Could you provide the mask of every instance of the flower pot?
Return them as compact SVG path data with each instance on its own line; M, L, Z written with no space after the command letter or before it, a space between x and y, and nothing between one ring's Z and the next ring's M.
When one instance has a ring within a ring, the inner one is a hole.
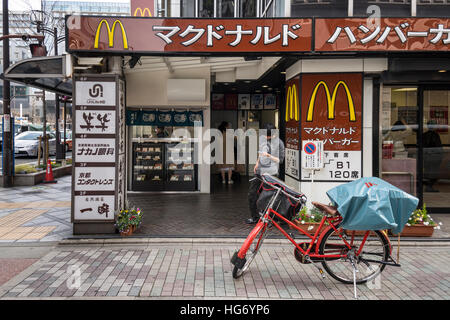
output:
M129 228L123 231L120 231L120 235L123 236L130 236L133 232L131 225L130 227L127 227Z
M431 237L433 234L434 230L434 226L417 224L418 225L415 225L405 226L402 232L401 232L400 236L411 237Z
M305 222L303 225L300 220L296 219L295 218L292 222L298 227L307 233L314 235L318 228L320 224L321 223L311 222ZM289 228L295 230L290 224L289 227Z
M347 235L347 236L351 237L353 235L353 231L355 236L364 236L366 232L366 230L344 230Z

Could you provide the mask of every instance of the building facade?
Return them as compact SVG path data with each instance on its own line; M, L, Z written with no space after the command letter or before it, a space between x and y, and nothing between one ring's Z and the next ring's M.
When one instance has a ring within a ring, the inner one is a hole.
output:
M144 192L189 192L212 193L218 173L211 146L215 130L223 120L249 135L243 140L246 147L242 163L235 159L235 171L246 177L252 176L259 131L268 123L275 123L286 146L285 161L279 174L288 185L307 194L312 201L329 202L325 192L333 187L362 177L377 176L418 197L433 212L448 212L450 208L450 145L449 130L450 86L450 3L446 1L201 1L137 1L131 1L130 16L72 16L67 19L66 49L71 55L75 109L75 126L73 188L73 220L75 233L114 233L114 217L111 213L123 208L127 195ZM184 156L182 161L174 162L174 151ZM109 182L108 187L100 183L100 172ZM86 174L95 181L86 188ZM166 19L142 19L147 16Z

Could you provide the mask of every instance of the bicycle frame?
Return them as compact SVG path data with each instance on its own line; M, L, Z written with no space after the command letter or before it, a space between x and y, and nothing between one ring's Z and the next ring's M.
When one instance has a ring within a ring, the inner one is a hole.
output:
M274 203L280 193L281 192L292 198L291 196L278 187L271 186L277 190L266 210L264 215L250 233L236 256L243 259L258 233L264 228L262 231L265 232L269 223L271 223L297 248L302 254L311 258L335 258L346 258L347 254L332 254L320 255L318 251L323 238L329 229L334 229L339 237L343 242L342 247L340 245L339 248L345 248L352 251L352 249L354 238L354 232L353 232L349 243L337 230L336 225L343 220L341 216L334 217L326 216L323 217L314 235L312 235L300 228L277 212L272 209ZM294 229L302 233L306 236L311 239L307 250L304 250L273 218L277 217L286 223ZM355 252L355 256L359 256L361 253L368 237L371 231L366 231L357 252ZM388 236L387 238L389 243L389 252L391 253L392 249ZM323 230L326 221L329 225ZM310 253L315 244L315 251ZM260 244L258 239L257 248Z

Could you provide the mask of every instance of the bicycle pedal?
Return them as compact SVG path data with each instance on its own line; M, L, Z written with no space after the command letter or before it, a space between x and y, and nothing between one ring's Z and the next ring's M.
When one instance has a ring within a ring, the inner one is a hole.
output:
M295 235L291 232L289 233L288 233L291 238L294 239L295 239Z
M319 267L319 271L323 279L327 278L326 277L324 271L320 268Z

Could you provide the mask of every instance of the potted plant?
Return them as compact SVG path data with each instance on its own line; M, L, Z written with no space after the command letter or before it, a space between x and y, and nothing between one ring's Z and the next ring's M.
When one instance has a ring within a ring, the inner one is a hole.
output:
M142 221L142 211L138 208L136 209L132 209L128 210L129 214L129 218L130 224L132 228L133 232L138 228Z
M319 210L317 208L313 208L308 211L307 207L305 206L297 214L292 221L295 225L304 231L308 233L314 235L317 230L323 217L323 213ZM291 229L295 229L294 228L290 226Z
M123 209L117 214L115 226L118 230L120 232L121 236L128 236L132 234L133 230L131 222L131 218L128 210Z
M433 235L434 229L440 229L441 222L438 226L438 224L431 218L432 217L428 214L425 203L422 209L416 209L411 215L403 230L400 235L402 236L423 237L430 237Z

